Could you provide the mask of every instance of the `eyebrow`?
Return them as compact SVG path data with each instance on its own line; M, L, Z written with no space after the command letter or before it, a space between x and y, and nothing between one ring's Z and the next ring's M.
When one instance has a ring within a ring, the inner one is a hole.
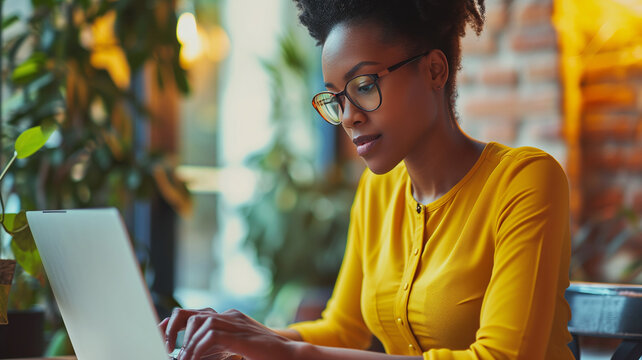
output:
M354 76L359 69L364 66L369 65L376 65L380 64L378 62L370 61L362 61L350 69L344 76L344 80L347 81L354 77ZM326 88L331 87L336 88L332 83L325 83Z

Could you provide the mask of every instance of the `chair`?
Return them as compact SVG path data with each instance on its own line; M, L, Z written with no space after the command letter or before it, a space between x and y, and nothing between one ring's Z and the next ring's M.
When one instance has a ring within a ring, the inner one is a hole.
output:
M642 286L599 283L572 282L566 291L565 296L571 308L573 318L569 321L568 328L573 337L573 341L569 345L577 360L580 360L579 336L601 337L622 339L621 343L611 358L613 360L638 360L642 355Z

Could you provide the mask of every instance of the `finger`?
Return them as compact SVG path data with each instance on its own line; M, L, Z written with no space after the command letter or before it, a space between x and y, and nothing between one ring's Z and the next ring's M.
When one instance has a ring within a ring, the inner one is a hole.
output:
M199 327L193 334L190 338L184 341L184 349L188 355L194 353L194 348L201 340L205 336L207 332L214 329L213 324L213 320L210 316L206 318L202 318L203 322L200 322Z
M244 314L237 310L232 309L219 314L213 317L217 320L215 324L216 326L216 330L221 330L229 332L233 332L238 331L239 325L244 326L254 322L251 318L249 318Z
M214 309L210 308L203 308L197 311L202 312L213 313L215 314L217 313Z
M190 346L190 349L192 357L187 359L193 360L200 359L202 355L207 353L210 348L216 345L216 340L215 331L209 328L198 341L198 342Z
M158 328L160 331L164 339L165 337L166 339L165 333L169 320L169 318L165 318L159 323Z
M165 331L167 347L169 352L173 351L176 344L177 335L180 330L184 329L188 318L196 312L192 311L186 310L179 308L175 308L172 312Z
M204 322L206 321L207 317L202 315L192 315L187 321L185 329L185 332L183 336L183 347L186 347L192 340L194 336L202 327Z

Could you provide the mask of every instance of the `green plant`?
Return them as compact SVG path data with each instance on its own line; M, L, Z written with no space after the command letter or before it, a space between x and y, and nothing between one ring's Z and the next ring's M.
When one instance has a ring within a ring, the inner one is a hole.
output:
M24 211L17 214L5 214L4 201L0 192L0 224L7 233L12 237L11 244L11 249L17 263L27 273L35 278L42 284L44 284L44 273L41 260L39 255L31 232L28 225ZM50 126L44 127L38 126L26 130L16 140L14 153L11 159L0 174L0 184L15 160L27 158L43 147L56 127ZM8 303L9 289L15 268L15 263L12 262L14 266L6 268L2 277L6 279L0 283L0 324L7 324L7 307ZM2 248L0 245L0 258L2 255Z
M179 45L176 38L176 17L173 0L31 0L28 14L3 14L2 28L8 36L2 36L3 74L3 87L10 91L2 100L1 140L13 139L25 129L54 124L57 130L46 149L39 156L16 161L7 175L3 189L8 198L19 199L21 209L49 209L115 206L125 213L136 202L171 193L166 199L172 205L181 206L189 202L184 186L173 175L174 165L169 152L159 149L149 149L149 132L151 127L158 126L154 111L146 105L146 89L153 88L174 92L176 97L189 91L185 74L179 65ZM48 294L47 288L26 274L28 267L18 266L9 301L12 308L27 308L43 300L41 295ZM13 154L6 141L2 141L1 154ZM16 216L13 223L21 227L22 216ZM57 320L50 328L55 329L62 324ZM45 301L52 302L51 296L47 295Z
M254 250L260 263L272 273L271 303L282 288L288 284L297 284L304 287L331 287L335 281L344 250L351 203L356 185L347 174L344 165L335 160L327 169L319 165L319 152L324 151L322 146L314 146L303 151L294 138L305 138L308 144L315 144L320 135L319 126L326 126L321 119L314 115L310 100L315 82L313 76L319 66L306 56L305 45L291 32L280 40L280 57L273 61L264 61L263 64L272 81L273 110L271 117L275 128L273 141L267 149L249 158L248 165L259 173L259 194L242 209L249 228L245 244Z

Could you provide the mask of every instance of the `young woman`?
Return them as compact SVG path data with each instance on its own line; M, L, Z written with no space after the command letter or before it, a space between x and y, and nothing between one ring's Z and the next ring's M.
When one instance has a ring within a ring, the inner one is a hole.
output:
M185 347L178 359L194 359L225 350L252 359L504 359L573 359L567 345L571 338L566 327L571 313L565 300L570 254L568 186L563 170L551 156L535 148L511 148L495 143L483 143L466 136L458 125L455 110L455 74L460 65L460 39L467 24L479 34L484 22L484 0L375 1L371 0L297 0L301 21L322 47L322 67L327 90L315 96L312 104L329 123L341 124L369 168L363 173L354 202L346 252L333 295L320 320L292 325L288 330L274 331L235 311L218 314L212 310L177 310L159 326L173 345L178 330L185 328ZM382 341L387 354L365 352L373 335Z

